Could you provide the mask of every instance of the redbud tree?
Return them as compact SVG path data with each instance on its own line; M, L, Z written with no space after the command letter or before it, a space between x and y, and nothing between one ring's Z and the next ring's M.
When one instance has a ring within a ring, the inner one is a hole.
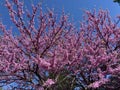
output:
M24 9L24 3L17 0L6 0L6 4L5 4L8 9L11 21L13 22L19 35L13 35L12 29L6 29L6 26L0 21L0 33L1 31L0 38L0 86L8 86L8 90L72 90L77 87L82 88L79 90L91 90L102 87L103 88L115 88L120 89L119 85L114 87L114 81L117 85L120 80L119 78L120 74L120 54L119 56L120 48L120 29L118 25L119 21L117 22L113 22L107 11L100 10L97 14L95 10L93 12L85 11L86 15L83 18L85 19L80 24L80 28L76 28L75 25L68 20L68 16L63 12L59 18L52 10L48 10L44 13L40 5L32 5L32 10ZM113 79L112 77L116 77L118 79ZM109 85L113 83L113 86Z

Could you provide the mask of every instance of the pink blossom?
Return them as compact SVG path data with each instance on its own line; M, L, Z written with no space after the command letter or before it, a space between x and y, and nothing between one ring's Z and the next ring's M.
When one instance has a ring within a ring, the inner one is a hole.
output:
M55 84L55 81L51 79L47 79L47 81L44 81L46 82L42 85L44 86L48 86L49 87L54 84Z
M48 62L44 60L42 60L41 59L40 64L42 67L46 67L49 68L51 64Z

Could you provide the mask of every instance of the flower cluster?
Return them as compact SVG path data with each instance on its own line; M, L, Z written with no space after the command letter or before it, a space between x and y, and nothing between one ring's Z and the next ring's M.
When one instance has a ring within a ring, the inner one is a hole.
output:
M87 11L85 12L84 21L80 23L80 29L76 30L74 25L68 21L68 16L63 12L60 18L57 18L56 14L53 13L53 11L49 10L45 14L40 5L32 6L32 12L28 10L23 10L24 4L18 0L6 0L6 6L8 9L10 17L16 28L19 32L19 35L14 36L11 29L8 31L1 21L0 24L0 32L2 32L0 39L0 86L1 86L15 82L17 86L12 86L13 88L20 89L36 89L40 88L41 90L48 89L52 88L52 90L63 90L67 89L72 90L76 85L84 89L87 88L97 88L108 82L110 82L110 78L106 78L107 75L113 76L115 75L119 75L120 67L120 54L119 56L120 48L120 29L116 23L112 21L109 15L108 11L100 10L97 14L96 11L91 12Z

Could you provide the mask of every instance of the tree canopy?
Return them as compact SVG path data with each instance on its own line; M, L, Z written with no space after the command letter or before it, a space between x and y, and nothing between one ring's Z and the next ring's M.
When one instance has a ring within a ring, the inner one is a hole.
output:
M19 35L13 35L11 27L9 30L1 21L0 24L0 30L1 34L0 45L0 86L8 86L8 90L73 90L77 87L81 88L81 90L91 90L103 88L104 89L113 89L119 90L120 88L119 84L120 78L120 54L119 56L120 50L120 28L118 24L120 20L119 16L117 23L112 20L107 10L99 10L98 12L94 10L92 12L88 11L85 11L84 20L80 24L80 28L76 28L73 23L69 21L68 15L66 15L63 11L60 17L57 17L53 10L48 9L47 12L44 12L39 4L37 5L32 5L32 9L24 9L24 2L20 2L20 0L6 0L6 6L8 10L10 17L16 28L19 32Z

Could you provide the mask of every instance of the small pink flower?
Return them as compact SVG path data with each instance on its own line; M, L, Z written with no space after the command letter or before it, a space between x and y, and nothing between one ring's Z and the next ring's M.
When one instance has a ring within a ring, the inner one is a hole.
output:
M47 79L47 81L44 81L46 82L42 85L44 86L48 86L49 87L54 84L56 83L51 79Z
M44 60L42 60L41 59L40 64L42 67L46 67L49 68L50 67L50 63Z
M97 88L100 86L99 82L96 82L92 84L91 83L90 87Z

